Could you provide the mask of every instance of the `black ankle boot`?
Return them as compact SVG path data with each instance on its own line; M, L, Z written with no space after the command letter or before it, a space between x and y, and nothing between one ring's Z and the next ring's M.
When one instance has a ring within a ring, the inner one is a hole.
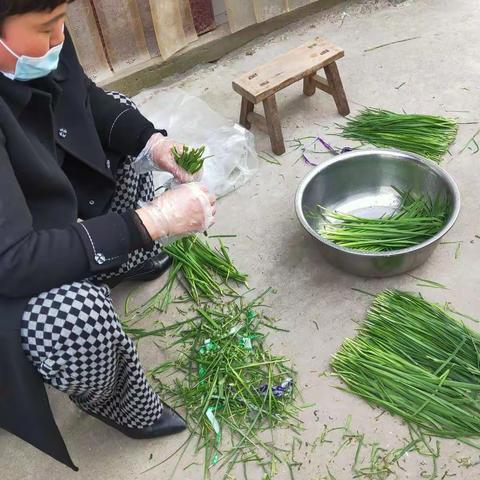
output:
M172 258L165 253L164 252L146 261L142 264L123 274L104 281L111 289L121 283L129 281L151 281L163 275L168 270L172 263Z
M124 427L107 418L100 415L88 412L84 412L96 418L127 436L134 439L150 439L175 434L184 431L187 427L185 420L177 413L172 409L166 405L164 405L162 415L159 421L147 427L139 428Z

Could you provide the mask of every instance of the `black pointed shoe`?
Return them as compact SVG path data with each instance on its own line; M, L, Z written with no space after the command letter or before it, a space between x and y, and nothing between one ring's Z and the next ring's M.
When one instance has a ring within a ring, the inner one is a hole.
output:
M162 415L159 421L149 426L142 428L138 428L124 427L105 417L85 411L88 414L98 419L109 426L114 428L130 438L137 439L149 439L176 434L184 431L187 427L186 421L176 412L165 404L164 403Z
M138 281L142 282L155 280L164 274L168 270L172 263L172 258L166 253L162 252L162 253L146 261L140 265L121 275L116 276L104 282L111 288L113 288L121 283L129 281Z

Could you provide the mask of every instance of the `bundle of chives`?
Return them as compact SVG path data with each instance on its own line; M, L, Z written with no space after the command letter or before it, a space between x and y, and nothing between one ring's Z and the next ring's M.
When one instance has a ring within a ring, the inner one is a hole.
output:
M234 265L223 242L220 239L220 249L212 249L209 244L201 240L197 235L196 237L188 237L177 241L163 248L174 260L174 270L177 265L181 274L186 282L187 289L192 299L198 303L201 296L213 300L216 295L223 295L224 289L217 279L218 277L224 282L228 289L231 289L230 281L245 284L248 276L240 272Z
M411 294L395 291L385 291L377 296L356 339L348 339L333 357L332 364L333 371L347 384L347 390L419 427L424 433L435 436L465 440L466 438L480 435L480 385L478 381L480 372L480 336L452 317L439 307Z
M380 147L390 147L415 153L426 157L437 162L441 161L443 157L448 151L449 145L455 141L458 129L457 122L451 119L437 116L412 114L400 114L380 109L366 108L353 118L349 119L340 134L345 138L371 144Z
M206 159L204 156L205 150L205 146L198 148L191 148L185 145L180 153L175 146L174 148L173 146L172 153L176 162L180 166L186 171L192 174L194 174L201 170Z
M219 248L213 248L198 236L191 236L175 241L163 249L174 259L167 280L163 287L139 307L130 312L126 307L126 314L128 318L127 324L132 322L133 318L143 318L156 311L165 312L173 300L173 289L177 279L188 293L189 298L198 304L203 300L208 300L214 302L226 295L237 295L234 287L240 285L246 285L247 275L239 271L230 257L227 248L219 238Z
M343 247L370 252L382 252L396 250L417 245L437 234L445 225L451 210L450 203L447 198L438 197L434 200L424 195L416 196L410 193L397 190L402 195L402 202L398 211L388 216L370 219L328 210L320 206L321 215L326 222L318 225L318 232L327 239Z
M296 388L294 382L294 373L285 357L273 355L267 348L265 329L277 329L271 321L258 312L263 300L264 295L246 305L241 301L232 301L221 306L207 306L198 309L195 317L164 329L173 336L172 346L179 350L176 360L167 362L150 371L158 391L164 399L176 408L181 407L185 408L191 434L185 448L194 437L198 437L196 452L204 451L205 478L214 465L225 469L223 478L233 478L228 475L238 463L255 462L267 471L267 467L273 462L282 462L281 450L270 442L264 440L262 433L269 428L299 428L297 417L300 408L295 405ZM169 371L177 373L174 382L166 383L162 380Z

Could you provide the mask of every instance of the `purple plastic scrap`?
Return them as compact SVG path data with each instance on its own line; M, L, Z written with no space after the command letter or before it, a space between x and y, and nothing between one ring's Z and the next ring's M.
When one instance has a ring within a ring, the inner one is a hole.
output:
M318 137L317 136L316 141L318 141L328 150L332 153L335 154L337 154L337 150L333 148L330 144L325 141L320 137Z
M274 386L271 388L273 396L276 398L281 398L286 392L292 388L293 384L293 379L289 378L287 378L282 384L278 386ZM268 390L268 386L269 385L266 384L262 385L257 389L260 394L265 395L267 394Z
M313 143L314 146L317 142L320 142L323 146L326 149L330 152L335 155L337 155L353 151L353 148L349 147L345 147L340 150L338 150L330 145L329 143L324 140L320 137L316 137L316 138ZM303 149L303 153L302 156L305 164L309 165L310 166L318 166L318 164L313 162L307 157L305 153L305 149Z
M316 141L318 141L328 150L332 153L336 155L345 153L349 152L353 150L351 147L345 147L340 150L340 151L331 146L330 144L325 141L320 137L316 137Z
M303 153L303 157L305 164L309 165L310 166L318 166L318 164L316 163L311 162L305 154L306 153Z

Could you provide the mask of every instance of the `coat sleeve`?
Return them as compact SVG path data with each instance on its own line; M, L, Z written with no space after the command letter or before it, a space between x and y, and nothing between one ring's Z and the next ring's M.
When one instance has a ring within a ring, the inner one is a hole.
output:
M4 134L0 133L0 295L14 298L34 296L63 284L87 278L97 273L111 270L118 267L127 260L132 245L127 224L119 214L111 213L79 223L75 222L65 228L42 230L35 229L27 201L17 180L6 147Z
M137 156L146 144L148 140L154 133L158 132L167 135L166 131L156 129L152 123L147 119L134 107L121 103L114 96L109 95L86 76L85 76L90 104L97 131L99 135L104 148L125 155Z
M66 65L66 69L72 74L83 76L86 86L89 103L97 131L104 149L113 151L125 156L129 155L136 156L144 147L151 135L157 132L167 135L166 130L159 130L135 108L119 101L113 96L108 94L94 83L85 73L80 63L71 37L66 29L62 58Z

